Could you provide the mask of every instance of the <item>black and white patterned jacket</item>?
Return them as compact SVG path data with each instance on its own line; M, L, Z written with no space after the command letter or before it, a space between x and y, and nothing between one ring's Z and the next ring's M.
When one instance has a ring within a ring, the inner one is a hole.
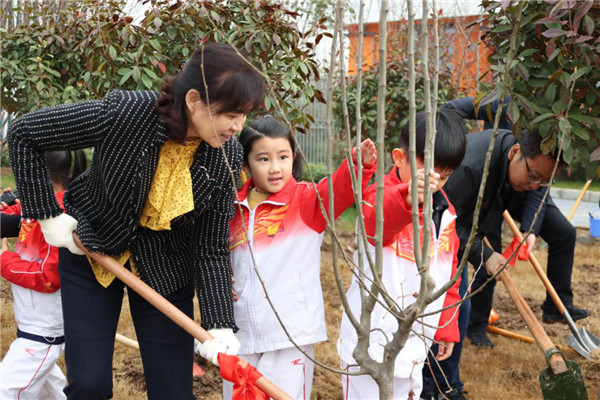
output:
M230 255L228 248L230 219L233 215L234 187L222 150L203 143L198 147L191 169L195 210L173 219L171 231L153 231L139 226L138 222L150 188L162 144L168 139L166 125L160 122L153 108L159 93L150 91L112 91L104 99L50 107L31 112L14 121L9 128L9 146L13 169L22 203L23 217L43 220L62 213L54 197L43 153L54 150L70 150L89 147L95 148L92 165L70 185L64 199L66 212L78 220L77 232L87 249L108 254L117 254L130 249L141 278L162 295L167 295L181 288L195 278L202 315L202 325L206 328L235 328L232 303ZM242 161L241 145L232 138L223 145L227 158L237 180Z

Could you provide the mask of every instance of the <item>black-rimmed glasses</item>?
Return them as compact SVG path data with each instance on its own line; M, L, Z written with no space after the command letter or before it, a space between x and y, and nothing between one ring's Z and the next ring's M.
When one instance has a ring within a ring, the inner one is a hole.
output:
M550 180L543 180L535 179L532 175L530 171L526 157L523 157L524 159L528 175L528 179L529 183L541 185L539 186L548 186L555 183L555 178L554 178Z

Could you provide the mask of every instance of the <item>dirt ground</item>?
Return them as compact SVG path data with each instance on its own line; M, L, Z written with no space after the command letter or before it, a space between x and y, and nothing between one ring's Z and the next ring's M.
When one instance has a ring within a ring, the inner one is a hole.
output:
M461 376L466 385L469 399L485 400L508 399L542 399L538 375L545 367L544 357L537 346L493 335L494 349L477 348L466 342L461 365ZM584 326L600 337L600 296L600 241L588 240L577 244L573 280L576 304L593 310L592 317L576 323L579 327ZM334 368L340 367L335 347L341 312L341 305L331 266L331 253L327 236L323 248L322 279L329 341L316 346L317 359ZM145 382L138 351L117 342L115 349L113 370L114 374L114 398L132 400L145 399ZM518 287L537 317L541 320L540 306L545 294L543 286L528 263L518 262L511 272ZM500 282L496 289L495 309L500 316L497 326L527 335L527 328ZM205 374L194 379L194 392L198 399L216 400L221 398L221 382L218 370L197 356L195 360ZM0 283L1 307L1 328L0 353L3 357L15 336L16 330L12 310L12 296L7 282L2 279ZM342 400L340 375L316 367L312 399L321 400ZM565 354L581 367L590 399L597 399L600 382L600 359L586 360L574 353L570 352ZM566 345L565 339L571 334L564 324L542 324L554 343ZM135 338L128 308L125 303L118 330L124 336ZM341 237L344 248L352 250L354 232L342 232ZM543 267L545 267L547 252L543 247L535 252ZM347 268L343 268L346 287L350 276ZM580 231L581 238L589 238L588 231ZM64 369L62 359L59 365Z

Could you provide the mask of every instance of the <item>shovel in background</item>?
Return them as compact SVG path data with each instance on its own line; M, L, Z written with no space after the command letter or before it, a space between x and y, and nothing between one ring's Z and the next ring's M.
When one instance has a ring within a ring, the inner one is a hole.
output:
M159 294L153 289L112 258L106 255L88 251L83 245L74 231L73 236L75 242L79 248L103 266L129 287L155 307L175 323L195 338L201 342L214 339L210 334L196 323L184 313ZM264 376L260 376L253 383L274 400L292 400L291 397ZM245 368L249 364L240 358L235 356L238 362L233 365L228 361L229 367ZM231 360L233 356L227 356L220 354L219 361L222 366L225 363L220 361L226 359Z
M554 345L528 305L512 281L509 272L505 269L498 276L505 286L509 294L517 309L525 321L533 337L545 356L548 367L541 372L540 377L541 390L543 395L543 400L588 400L587 392L581 371L577 364L573 361L565 360L562 354ZM490 248L491 247L487 239L483 239Z
M577 329L573 320L569 312L556 292L551 283L542 269L534 254L530 253L529 259L536 272L540 278L554 302L559 312L566 321L572 333L572 335L566 339L566 343L586 359L591 358L591 353L597 351L600 344L600 339L594 335L584 327ZM508 211L504 211L503 216L505 220L510 227L514 236L520 240L524 239L522 235Z
M511 331L497 327L492 325L488 325L486 329L488 332L506 337L512 339L518 340L527 343L532 344L536 343L534 338L529 336L524 335ZM566 346L562 346L557 344L556 347L564 354L568 356L577 356L578 352L577 354L571 347Z
M577 199L568 216L567 215L567 220L570 221L571 219L578 207L590 185L592 182L592 180L588 180L585 184Z

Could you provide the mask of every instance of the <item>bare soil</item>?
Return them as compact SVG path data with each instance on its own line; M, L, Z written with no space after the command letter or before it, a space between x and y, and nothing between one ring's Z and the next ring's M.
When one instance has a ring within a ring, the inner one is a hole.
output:
M542 399L538 375L545 367L544 357L537 346L498 336L492 335L495 349L484 349L472 346L466 341L461 367L461 376L465 384L469 399L487 400L506 399ZM600 241L588 241L577 244L573 277L576 305L591 309L593 313L590 318L576 323L580 327L584 326L600 337L600 305L598 301L600 293ZM330 241L327 235L323 246L322 281L329 341L317 345L315 350L317 359L335 369L340 367L335 347L340 322L341 304L332 270L332 256ZM132 400L145 399L145 383L138 351L118 343L115 347L113 371L114 375L114 398ZM511 273L519 289L536 315L541 321L540 306L546 294L541 282L529 264L519 261ZM501 317L495 325L529 336L527 328L500 282L496 288L495 309ZM197 356L195 360L205 374L194 379L194 393L198 399L216 400L221 398L221 381L218 370ZM0 281L1 310L0 355L4 356L16 333L12 309L12 296L7 281ZM342 400L342 394L339 374L317 367L311 399L326 400ZM586 360L572 352L567 352L566 357L575 361L581 367L590 399L597 399L600 382L600 359ZM571 334L565 324L542 324L554 343L566 345L565 339ZM135 338L128 307L125 302L119 326L120 333L131 338ZM351 257L353 247L354 232L340 232L343 247ZM547 251L542 248L536 251L538 259L545 268ZM350 277L349 268L343 267L343 277L347 288ZM343 258L338 254L338 262L344 266ZM589 236L588 231L580 231L581 236ZM64 369L63 361L58 364Z

